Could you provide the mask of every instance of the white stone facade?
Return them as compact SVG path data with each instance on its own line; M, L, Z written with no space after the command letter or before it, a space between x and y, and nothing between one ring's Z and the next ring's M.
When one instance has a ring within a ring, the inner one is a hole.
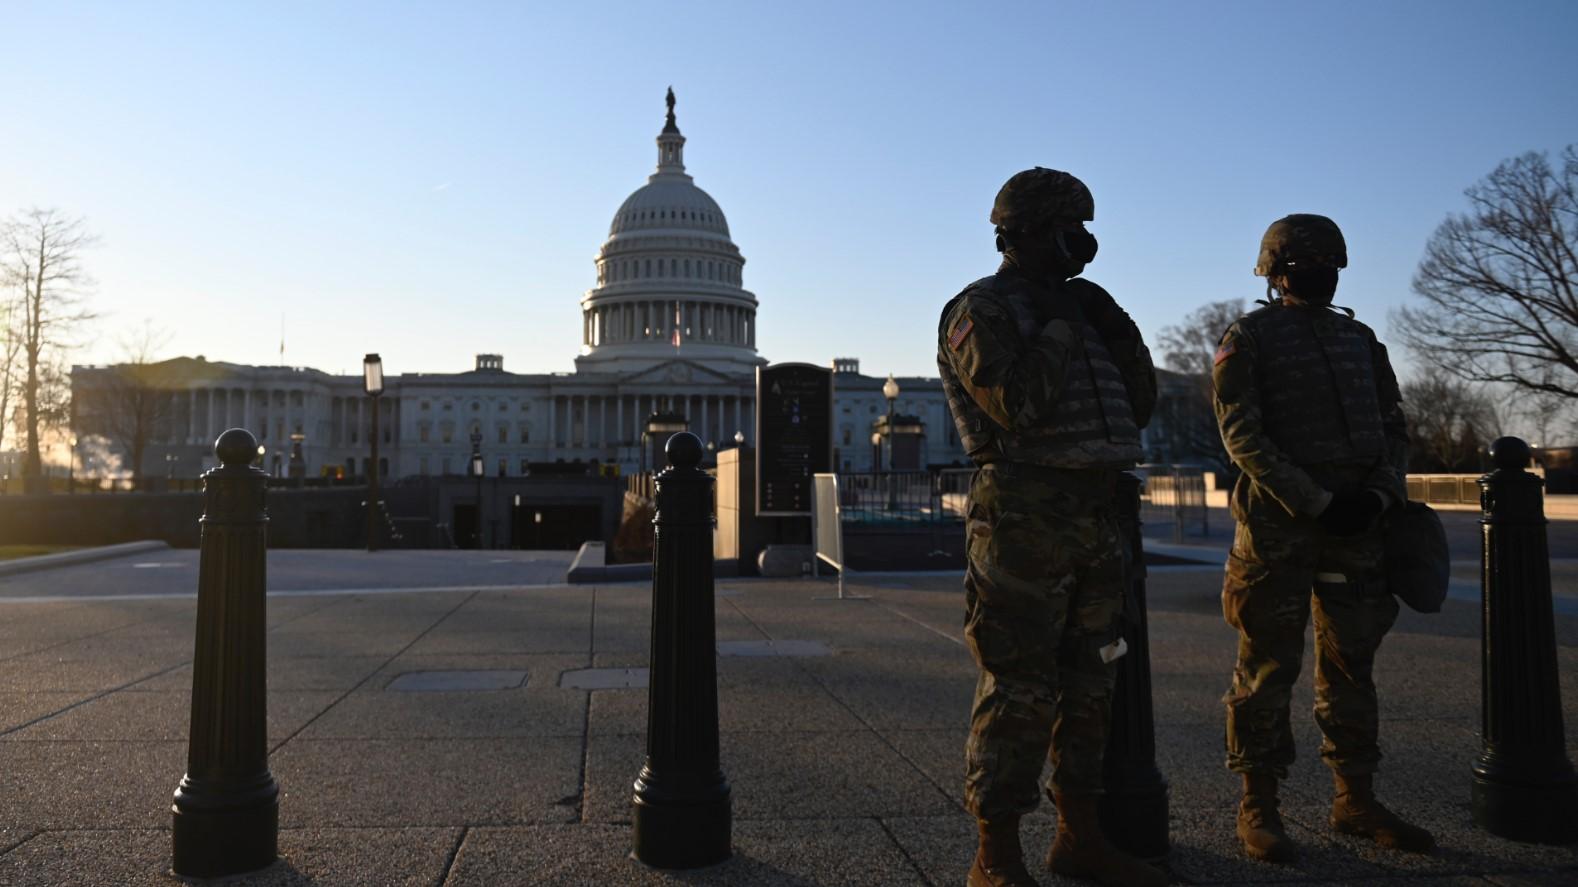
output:
M479 355L476 368L458 373L405 373L386 365L385 393L380 400L379 456L387 476L464 474L469 469L472 431L482 432L481 452L489 474L521 475L531 463L584 462L614 463L627 473L643 467L641 426L654 411L685 415L691 430L718 449L734 445L736 431L754 443L754 369L767 362L755 350L757 298L743 287L743 256L732 241L722 208L685 173L681 136L671 108L660 136L658 171L618 209L596 260L596 286L583 296L583 336L574 374L513 374L498 355ZM252 429L266 449L264 467L277 475L287 473L292 433L300 433L307 477L366 472L371 409L359 376L335 376L306 368L248 366L182 358L162 365L165 391L143 469L148 476L169 473L187 477L212 464L211 443L228 426ZM880 378L859 375L857 361L841 360L836 378L834 444L842 470L862 471L874 468L873 423L888 412ZM934 465L965 462L937 378L901 378L895 413L918 416L925 424L921 461ZM79 438L98 434L114 450L103 416L94 416L95 392L106 390L114 368L77 366L72 373ZM85 475L130 467L82 463Z

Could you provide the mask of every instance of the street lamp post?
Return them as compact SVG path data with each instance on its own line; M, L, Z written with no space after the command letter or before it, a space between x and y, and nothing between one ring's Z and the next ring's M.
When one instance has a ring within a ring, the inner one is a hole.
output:
M483 522L482 493L482 484L485 468L480 448L482 434L479 427L471 433L470 438L472 449L470 466L471 472L476 480L476 513L474 533L475 546L478 550L482 549L481 540L481 529Z
M897 501L896 455L894 431L895 409L896 400L901 389L891 373L882 388L882 392L888 403L886 427L889 472L888 481L889 490L888 509L890 513L897 510Z
M896 457L894 449L893 430L895 402L900 392L900 387L891 373L882 388L882 392L888 403L887 423L888 453L888 467L890 471L896 470Z
M368 483L367 518L367 552L377 551L377 513L379 498L378 443L380 423L379 418L379 399L384 390L383 370L380 356L376 353L369 353L364 356L364 390L371 400L371 431L369 435L371 454L367 467Z

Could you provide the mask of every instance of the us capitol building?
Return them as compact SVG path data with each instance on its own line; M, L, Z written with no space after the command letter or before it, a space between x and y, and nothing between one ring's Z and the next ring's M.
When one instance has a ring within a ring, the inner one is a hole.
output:
M654 174L618 207L596 261L596 285L582 296L582 340L573 373L519 374L506 371L502 355L480 354L470 371L388 375L380 409L380 475L395 478L465 474L471 466L472 435L478 432L488 475L519 476L550 463L617 465L623 474L649 467L661 440L643 440L643 430L653 413L679 417L712 448L734 447L737 433L754 445L754 370L767 362L757 351L758 299L744 287L744 263L720 205L688 175L671 91ZM190 477L213 464L212 442L222 430L239 425L255 432L265 448L263 467L278 476L289 471L292 445L299 445L305 476L357 476L367 471L370 409L361 376L334 375L303 367L241 365L179 357L153 367L159 389L144 474ZM902 469L965 462L938 378L897 378L893 446L880 459ZM834 360L836 464L845 471L871 471L878 458L873 436L887 430L886 378L861 375L857 359ZM131 474L125 449L112 433L117 367L76 366L71 371L80 467L84 475ZM93 464L92 452L118 454L123 464ZM81 446L97 436L100 447Z

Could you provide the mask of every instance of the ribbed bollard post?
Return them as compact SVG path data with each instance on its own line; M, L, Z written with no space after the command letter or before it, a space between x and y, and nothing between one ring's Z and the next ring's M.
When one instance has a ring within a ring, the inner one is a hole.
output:
M229 429L218 438L214 449L222 466L204 473L205 512L201 520L200 566L188 764L173 801L173 869L177 875L207 878L252 871L269 865L277 858L278 788L267 762L265 648L266 473L251 466L258 447L253 435L242 429Z
M1143 543L1140 533L1140 481L1132 473L1121 473L1116 494L1119 522L1131 560L1124 636L1128 651L1117 660L1109 736L1104 757L1104 783L1106 791L1099 806L1103 830L1111 841L1135 856L1152 861L1164 859L1170 850L1168 785L1156 763Z
M701 439L687 431L671 436L665 447L669 467L656 476L652 619L646 761L634 785L634 856L642 862L660 868L692 868L719 862L731 856L731 792L720 765L719 748L713 568L713 478L698 468L703 455Z
M1543 509L1543 480L1525 470L1532 458L1529 446L1519 438L1505 437L1493 442L1491 453L1496 469L1480 479L1482 510L1482 751L1473 765L1472 805L1475 822L1493 834L1514 840L1550 843L1578 841L1578 779L1566 754L1558 676L1546 524Z

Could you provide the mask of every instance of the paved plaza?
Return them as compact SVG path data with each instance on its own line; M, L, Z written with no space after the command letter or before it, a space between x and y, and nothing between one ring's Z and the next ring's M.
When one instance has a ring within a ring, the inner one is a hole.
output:
M275 552L271 553L268 650L271 765L281 787L281 862L230 884L502 885L534 884L962 885L973 849L973 822L961 806L962 750L975 671L964 645L956 575L857 576L849 588L869 600L830 601L831 581L720 580L716 604L723 767L733 786L735 858L714 868L681 873L649 871L629 858L632 783L643 761L650 592L648 585L561 586L567 556L525 552ZM185 768L195 606L196 552L166 551L0 579L0 885L170 885L170 797ZM1433 856L1408 856L1330 833L1324 824L1331 788L1317 755L1308 667L1294 699L1300 758L1285 793L1290 829L1306 850L1296 867L1247 862L1232 839L1237 782L1222 766L1222 696L1234 656L1234 635L1219 615L1217 566L1154 567L1149 586L1159 764L1171 783L1172 869L1179 883L1546 885L1578 883L1578 849L1509 843L1473 828L1469 808L1469 765L1478 751L1480 627L1474 600L1455 598L1435 617L1405 612L1379 654L1385 766L1377 785L1386 800L1434 830L1442 846ZM1578 616L1569 604L1556 620L1570 755L1578 755ZM1027 852L1042 854L1055 822L1045 808L1026 821ZM1559 602L1573 602L1575 571L1567 559L1557 561ZM1472 588L1473 565L1460 550L1459 589Z

